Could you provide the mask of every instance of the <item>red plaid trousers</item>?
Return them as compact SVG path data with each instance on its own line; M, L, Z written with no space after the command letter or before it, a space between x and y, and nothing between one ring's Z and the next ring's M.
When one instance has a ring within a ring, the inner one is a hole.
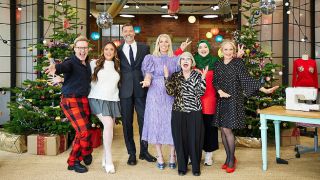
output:
M63 111L66 116L71 123L76 132L71 151L67 162L70 166L74 166L75 161L82 161L84 156L88 155L92 153L93 149L92 150L91 134L89 130L91 128L91 124L89 122L90 109L89 108L88 98L86 97L71 97L67 96L69 97L63 97L61 98L61 102L60 104Z

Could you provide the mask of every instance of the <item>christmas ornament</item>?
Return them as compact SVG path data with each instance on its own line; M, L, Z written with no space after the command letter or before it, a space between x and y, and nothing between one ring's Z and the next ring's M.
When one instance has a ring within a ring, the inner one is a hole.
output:
M33 62L37 62L37 59L33 59Z
M250 49L246 49L245 51L248 56L250 53Z
M266 77L266 81L270 81L272 79L270 77Z
M100 27L102 29L107 29L111 27L113 23L113 19L111 15L110 14L106 12L101 12L103 13L99 13L98 18L97 16L96 22L99 28Z
M276 7L275 0L261 0L260 5L261 12L266 15L272 14L274 11Z
M283 127L287 127L288 125L288 124L284 122L282 125Z
M271 69L271 70L274 74L275 70L275 69Z
M263 76L260 81L262 85L263 84L265 83L265 80Z
M252 126L250 125L248 125L248 129L252 129Z
M61 118L62 117L58 116L54 119L57 121L61 121Z
M100 125L98 123L97 128L100 128Z
M33 47L28 47L28 51L32 52L33 51Z
M279 75L282 76L283 74L282 70L281 72L280 70Z
M267 103L264 102L263 105L265 108L267 105Z
M45 40L43 40L43 45L46 46L47 46L47 41Z
M51 58L52 56L53 55L49 52L46 56L47 58Z
M65 18L63 21L63 29L69 29L71 27L69 19Z
M92 125L93 128L97 126L96 125L94 122Z
M39 98L44 99L45 99L45 96L42 96Z
M49 93L53 94L51 93L55 92L51 89L49 91Z
M92 40L95 40L93 41L98 40L99 40L100 36L101 35L97 32L92 32L90 36Z
M23 106L21 105L18 106L19 109L23 109Z
M66 118L64 118L60 121L63 122L67 122L69 120Z

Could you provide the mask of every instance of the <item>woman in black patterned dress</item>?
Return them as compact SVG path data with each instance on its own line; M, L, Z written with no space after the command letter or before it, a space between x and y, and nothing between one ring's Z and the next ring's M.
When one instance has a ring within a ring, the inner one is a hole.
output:
M236 159L234 156L235 148L235 139L233 134L232 129L238 129L245 128L245 117L244 96L248 97L253 95L259 90L267 94L271 93L279 87L277 86L267 89L261 86L261 84L252 77L251 77L246 68L244 62L240 59L235 59L236 46L232 41L228 40L223 40L225 41L221 44L221 48L223 56L222 60L216 62L215 67L215 71L214 84L218 93L216 114L216 118L213 123L214 126L221 127L221 134L222 140L227 156L225 162L221 168L226 170L227 173L231 173L235 171L235 167ZM243 51L243 47L238 46L239 51Z

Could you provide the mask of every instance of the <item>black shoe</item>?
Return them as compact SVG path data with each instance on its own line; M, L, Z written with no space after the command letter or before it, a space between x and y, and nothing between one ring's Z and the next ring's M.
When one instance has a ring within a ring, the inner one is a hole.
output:
M84 156L83 161L85 165L90 165L92 162L92 155L90 154L86 156Z
M77 162L72 166L68 166L68 170L74 170L76 172L80 173L84 173L88 171L88 169L83 165L78 162Z
M136 165L137 163L136 156L134 155L129 155L129 157L127 163L129 165Z
M178 171L179 176L183 176L187 174L186 173L185 171Z
M200 176L201 173L199 172L193 172L193 175L196 176Z
M157 159L147 152L144 153L139 155L139 159L148 161L149 162L156 162Z

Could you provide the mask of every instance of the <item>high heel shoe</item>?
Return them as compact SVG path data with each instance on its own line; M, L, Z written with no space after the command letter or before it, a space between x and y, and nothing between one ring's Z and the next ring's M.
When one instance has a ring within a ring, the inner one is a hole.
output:
M232 168L231 167L227 167L226 170L227 173L233 173L235 171L236 167L237 160L234 156L234 164Z
M171 169L175 169L176 167L176 161L175 163L176 159L176 156L175 155L168 157L170 158L169 165L170 170ZM170 161L173 159L174 159L174 162Z
M227 164L223 164L221 167L221 169L225 169L229 166Z
M113 164L109 165L105 165L105 169L106 173L110 174L114 174L115 173L115 169Z
M159 156L155 157L157 158L157 167L161 170L163 170L165 167L165 163L163 162L164 163L159 163L159 159L160 157ZM163 161L163 157L160 158L162 158Z

